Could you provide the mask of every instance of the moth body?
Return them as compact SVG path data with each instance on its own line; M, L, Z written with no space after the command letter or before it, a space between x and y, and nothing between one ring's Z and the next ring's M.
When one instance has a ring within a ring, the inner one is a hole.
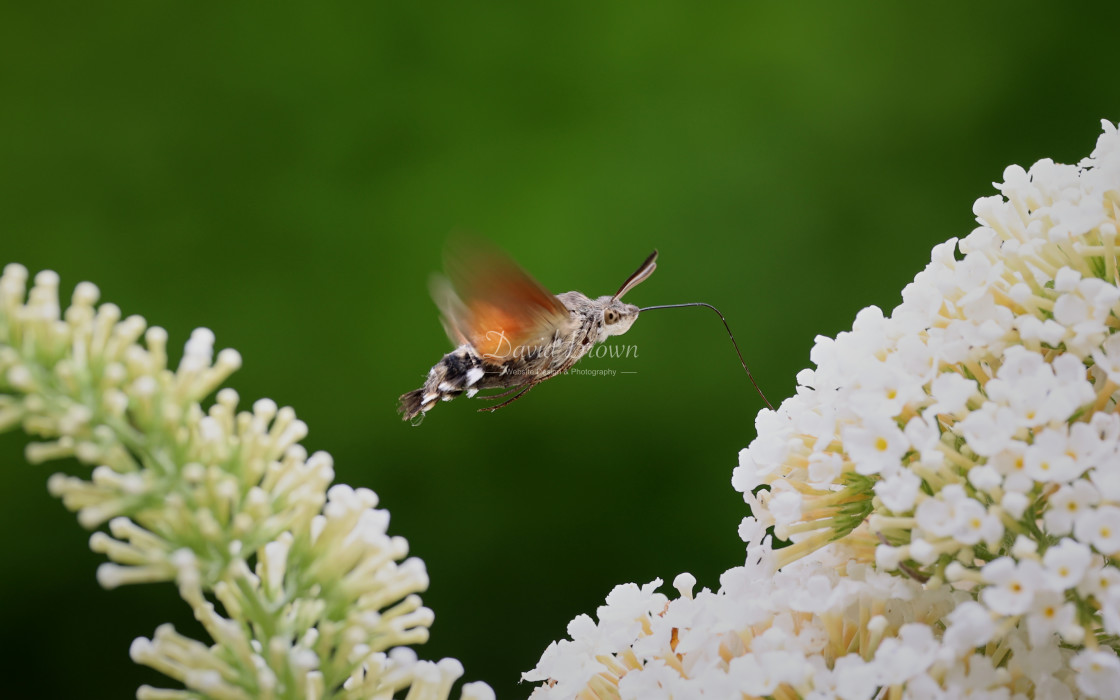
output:
M639 308L608 295L594 300L575 290L555 296L567 312L567 318L556 324L550 335L536 337L533 344L516 344L500 329L490 329L489 334L490 346L483 353L469 341L447 354L431 369L423 386L400 397L399 411L404 419L410 420L426 412L439 401L449 401L464 393L469 399L482 390L528 388L569 369L600 342L611 336L626 333L639 315Z
M439 401L448 401L464 393L470 398L484 389L507 389L504 393L486 397L499 398L515 393L508 401L479 410L493 411L519 398L532 387L570 368L599 342L629 330L640 312L639 307L622 302L621 296L652 274L656 267L656 249L613 295L591 299L576 290L555 296L502 253L486 245L466 246L447 261L449 278L437 277L432 282L432 294L441 311L444 328L457 347L432 367L423 386L400 397L398 410L407 421L427 413Z

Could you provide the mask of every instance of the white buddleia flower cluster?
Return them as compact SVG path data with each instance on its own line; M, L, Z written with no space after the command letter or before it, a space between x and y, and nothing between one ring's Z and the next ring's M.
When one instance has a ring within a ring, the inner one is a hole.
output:
M996 625L968 592L947 586L931 588L911 579L874 571L871 565L841 560L830 547L775 570L775 552L760 544L752 548L747 563L722 574L720 590L694 593L695 579L684 573L673 582L679 596L672 600L657 591L660 579L640 587L633 584L617 586L597 612L598 622L583 614L567 627L571 639L552 643L525 680L546 682L535 689L531 700L593 699L748 698L868 700L872 698L1071 698L1069 663L1073 653L1053 645L1043 650L1032 649L1022 625L1011 625L994 644L990 640Z
M536 690L539 698L773 697L778 698L1120 698L1120 334L1120 278L1117 237L1120 220L1120 132L1106 121L1096 149L1076 166L1041 160L1028 170L1010 166L996 194L975 203L979 227L964 238L939 245L889 317L873 306L859 312L851 332L817 340L810 357L815 367L799 373L797 394L757 419L757 438L742 453L732 481L752 510L738 530L748 547L748 565L725 573L719 591L692 595L690 582L672 602L649 587L615 590L598 619L577 618L569 629L572 640L552 645L526 679L547 682ZM791 544L775 550L769 532Z
M92 468L88 477L53 474L47 486L86 528L108 527L92 533L90 547L108 558L96 574L103 587L172 580L210 636L209 643L187 638L166 625L132 644L131 658L180 682L184 690L140 687L137 697L150 700L213 698L218 700L387 698L408 688L408 698L443 700L464 671L458 661L422 662L408 646L426 641L433 616L417 595L429 585L423 561L407 557L407 541L388 534L389 515L372 491L333 484L332 459L325 453L308 454L300 444L308 429L291 411L265 399L240 412L238 394L226 387L206 411L200 405L241 363L233 349L213 354L214 336L205 328L192 333L177 369L167 367L167 333L136 316L125 318L114 304L97 305L99 291L89 282L77 285L69 308L61 310L58 275L41 271L28 291L26 269L13 263L0 274L0 430L21 428L38 440L26 448L30 462L71 457ZM494 697L485 683L464 684L461 697L482 700Z

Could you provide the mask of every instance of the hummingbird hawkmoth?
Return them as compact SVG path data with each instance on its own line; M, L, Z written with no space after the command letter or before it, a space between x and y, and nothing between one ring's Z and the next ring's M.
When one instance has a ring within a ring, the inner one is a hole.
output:
M460 246L460 250L448 258L448 277L434 277L431 293L440 309L445 330L457 347L431 368L423 387L400 396L398 410L404 420L420 418L439 401L449 401L463 393L469 398L486 389L507 389L485 398L498 399L513 396L498 404L484 407L479 411L494 411L515 401L536 385L569 369L598 343L628 331L641 312L662 308L707 307L719 315L746 374L769 409L773 408L752 375L723 314L714 305L698 302L640 307L623 302L621 297L654 273L658 253L655 249L613 295L592 299L575 290L554 296L505 254L489 245L479 241Z
M656 270L656 249L613 295L591 299L577 290L553 295L505 254L490 246L477 242L448 258L448 276L433 278L432 295L441 311L445 331L457 347L432 367L422 388L401 395L398 411L406 421L422 416L439 401L448 401L462 394L472 397L483 389L503 389L508 391L486 397L493 399L514 395L502 403L480 409L491 412L516 400L538 384L567 370L598 343L629 330L642 309L622 301L622 297Z

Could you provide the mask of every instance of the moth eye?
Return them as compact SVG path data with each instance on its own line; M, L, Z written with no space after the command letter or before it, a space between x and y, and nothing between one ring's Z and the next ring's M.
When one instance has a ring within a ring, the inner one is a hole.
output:
M619 320L620 316L618 312L613 309L607 309L604 313L604 320L606 324L611 325L615 323Z

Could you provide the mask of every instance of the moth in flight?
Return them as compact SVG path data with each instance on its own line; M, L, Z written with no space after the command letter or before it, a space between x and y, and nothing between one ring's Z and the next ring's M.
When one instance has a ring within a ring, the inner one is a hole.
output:
M479 410L494 411L518 399L536 385L569 369L598 343L629 330L642 309L622 301L624 295L655 272L658 252L654 251L622 285L614 295L592 299L576 290L554 295L501 251L477 241L448 258L448 276L433 279L432 295L440 309L445 330L456 347L432 367L423 386L401 396L398 410L405 421L421 417L439 401L448 401L462 394L472 397L483 389L507 389L485 398L508 400Z

